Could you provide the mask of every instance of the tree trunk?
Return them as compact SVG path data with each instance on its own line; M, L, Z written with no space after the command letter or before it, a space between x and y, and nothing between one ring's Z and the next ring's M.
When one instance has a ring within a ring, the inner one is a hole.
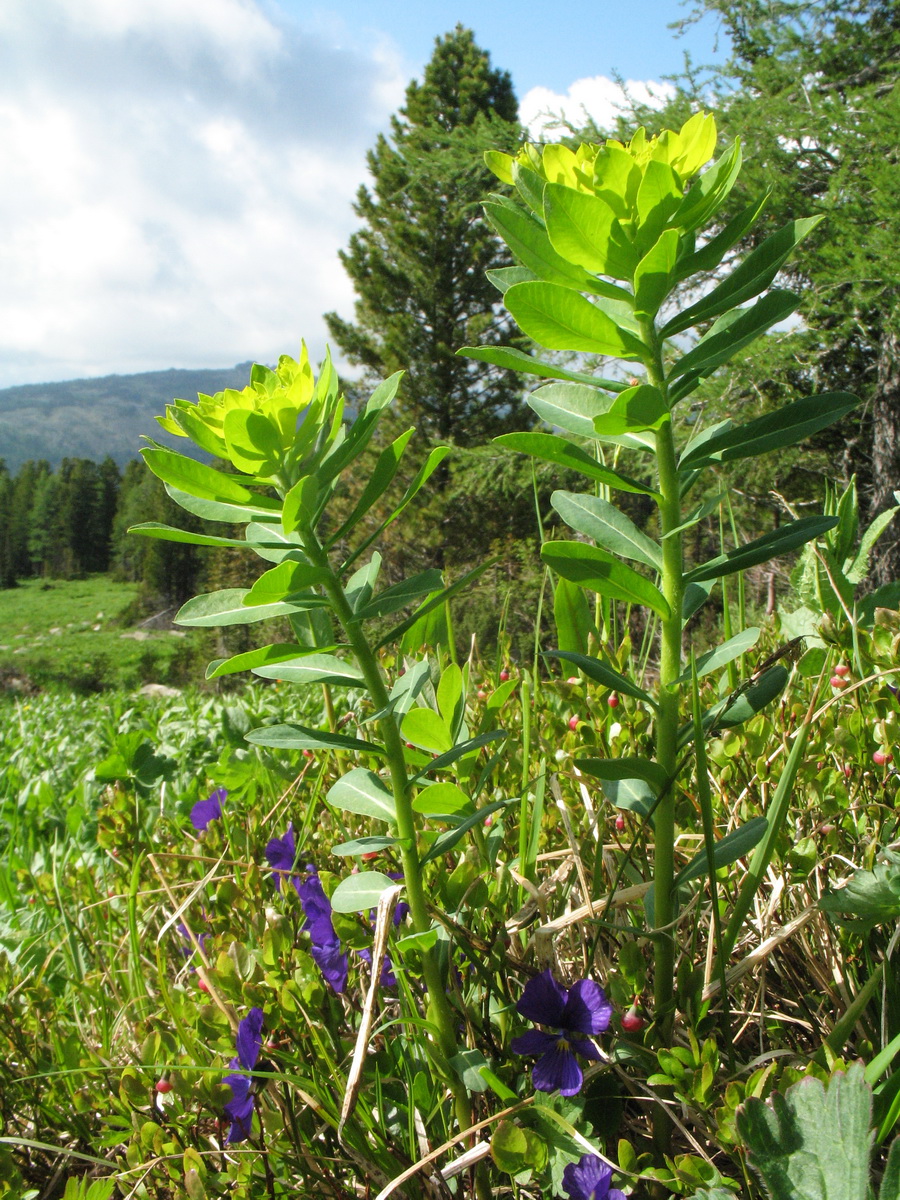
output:
M900 337L894 329L888 327L883 330L877 368L877 386L872 405L872 494L868 514L868 521L896 503L893 492L900 489ZM870 581L875 587L900 579L900 521L895 520L882 535L873 554Z

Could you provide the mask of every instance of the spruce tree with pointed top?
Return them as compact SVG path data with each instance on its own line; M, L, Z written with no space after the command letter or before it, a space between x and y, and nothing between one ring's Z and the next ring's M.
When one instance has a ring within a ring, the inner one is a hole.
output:
M454 356L460 345L514 344L515 331L502 309L500 294L484 275L486 270L511 265L507 252L482 218L481 201L495 182L481 158L485 149L514 149L520 139L516 99L508 73L493 68L488 53L478 47L471 31L459 26L438 40L421 82L413 80L407 89L405 105L392 120L390 137L381 136L367 158L373 185L360 187L354 210L364 223L340 257L358 292L354 322L326 313L330 335L352 364L364 367L368 377L382 378L399 369L407 369L401 414L430 439L472 445L506 429L520 428L523 412L521 384L507 371Z

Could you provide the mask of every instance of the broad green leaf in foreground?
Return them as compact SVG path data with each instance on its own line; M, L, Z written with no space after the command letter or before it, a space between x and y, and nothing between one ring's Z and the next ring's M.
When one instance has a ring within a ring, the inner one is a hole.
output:
M698 582L732 574L787 553L819 537L837 524L838 518L834 517L808 517L790 522L753 541L745 543L713 559L689 572L685 577L687 582Z
M323 606L326 601L316 596L290 602L270 603L249 607L244 604L245 597L249 594L248 589L226 589L217 592L202 594L186 602L174 618L176 624L192 627L214 627L241 624L249 624L276 617L288 616L302 609Z
M376 907L382 894L390 888L396 886L396 882L380 872L374 871L364 871L346 878L337 886L331 897L331 908L338 913L350 913L367 911L372 908Z
M558 435L536 432L499 435L494 441L508 449L528 454L533 457L575 470L591 479L622 491L657 496L653 488L603 466L579 447Z
M394 822L396 818L394 797L379 777L372 772L363 768L355 768L333 784L327 795L327 800L333 807L388 822Z
M604 551L581 542L545 542L541 549L541 558L557 574L597 593L630 603L644 604L664 618L669 616L669 607L663 595L655 585L622 562Z
M783 1095L776 1093L766 1102L751 1096L737 1112L736 1127L753 1169L760 1175L772 1200L866 1200L869 1194L869 1162L872 1133L870 1127L872 1102L862 1063L853 1063L846 1072L836 1072L825 1087L819 1079L807 1078L788 1088Z
M325 653L313 653L293 660L253 668L254 673L262 677L295 683L317 683L341 686L358 686L364 682L360 668L355 664Z
M605 499L587 494L556 491L551 495L551 504L567 524L577 531L589 537L604 549L620 556L640 562L656 571L662 571L662 552L658 544L641 531L627 515Z

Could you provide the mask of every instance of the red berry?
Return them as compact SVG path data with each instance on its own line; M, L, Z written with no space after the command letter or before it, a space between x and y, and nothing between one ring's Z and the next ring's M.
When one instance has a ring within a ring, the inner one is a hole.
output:
M167 1078L160 1078L155 1085L155 1089L157 1093L166 1094L172 1090L172 1084Z
M500 670L499 677L500 681L503 682L508 681L510 677L510 672L506 669Z
M313 752L308 749L303 749L303 756L310 759L313 758Z
M892 755L888 752L877 750L872 754L873 762L877 765L882 766L892 761Z
M372 852L366 852L361 855L363 861L370 861L378 857L378 851L374 851Z
M200 990L208 993L210 989L208 984L202 977L198 977L198 985Z
M574 731L578 728L580 722L580 718L576 716L572 716L569 720L568 724L570 729Z
M841 689L847 686L847 681L842 677L838 675L833 675L830 680L830 685L836 689Z
M834 674L842 678L850 674L850 666L845 663L839 663L834 669Z
M853 768L849 765L845 765L842 769L843 773L846 778L850 778L853 772Z
M479 700L483 700L487 698L487 693L483 690L479 689L477 693L477 697Z
M566 683L570 685L577 685L580 681L578 677L567 677Z
M405 744L406 748L411 750L415 749L414 744L408 741Z
M625 821L624 817L621 813L616 816L615 821L615 826L616 830L620 832L625 829Z
M621 1018L621 1027L626 1032L639 1032L644 1026L645 1022L642 1016L638 1012L636 1006L633 1005Z
M607 703L610 708L614 708L618 707L619 703L619 698L615 693L611 693L607 700Z

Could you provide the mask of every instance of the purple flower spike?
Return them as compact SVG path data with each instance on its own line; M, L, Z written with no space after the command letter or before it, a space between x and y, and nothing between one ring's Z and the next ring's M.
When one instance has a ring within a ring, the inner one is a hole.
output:
M236 1040L239 1064L246 1070L252 1071L257 1062L262 1043L262 1031L264 1020L264 1015L261 1009L255 1007L250 1010L248 1015L239 1022Z
M250 1078L242 1074L224 1076L223 1082L231 1088L233 1099L224 1105L224 1110L232 1122L226 1140L228 1144L242 1142L250 1137L254 1107L254 1097L251 1090L252 1082Z
M276 873L274 877L275 886L280 892L282 874L289 873L293 869L296 857L296 850L292 822L288 827L284 838L272 838L265 847L265 856L270 866Z
M347 954L341 950L340 942L333 925L331 904L325 893L318 875L313 867L307 867L307 876L305 880L293 879L294 886L300 899L306 919L303 928L310 936L312 957L319 967L325 979L337 993L344 992L347 983L349 967Z
M571 1163L565 1168L562 1181L564 1189L571 1200L626 1200L624 1192L618 1189L609 1189L613 1169L596 1155L588 1154L583 1156L577 1164Z
M231 1145L250 1138L254 1105L253 1080L245 1074L236 1073L225 1077L224 1082L232 1089L232 1099L223 1107L232 1122L226 1141ZM236 1038L238 1056L229 1063L232 1068L242 1067L247 1071L252 1071L257 1063L261 1047L264 1015L261 1009L254 1007L239 1023Z
M192 808L190 815L191 822L198 833L204 832L212 820L222 820L222 803L229 793L224 789L220 788L213 792L207 800L197 802Z
M600 1060L601 1053L589 1038L577 1035L596 1035L608 1028L613 1010L600 986L589 980L579 981L569 990L556 981L549 969L527 983L517 1007L518 1012L533 1022L555 1028L557 1032L552 1034L533 1029L511 1042L513 1053L539 1057L532 1071L533 1086L542 1091L559 1090L563 1096L576 1095L584 1082L582 1070L575 1057L575 1053L592 1060Z

